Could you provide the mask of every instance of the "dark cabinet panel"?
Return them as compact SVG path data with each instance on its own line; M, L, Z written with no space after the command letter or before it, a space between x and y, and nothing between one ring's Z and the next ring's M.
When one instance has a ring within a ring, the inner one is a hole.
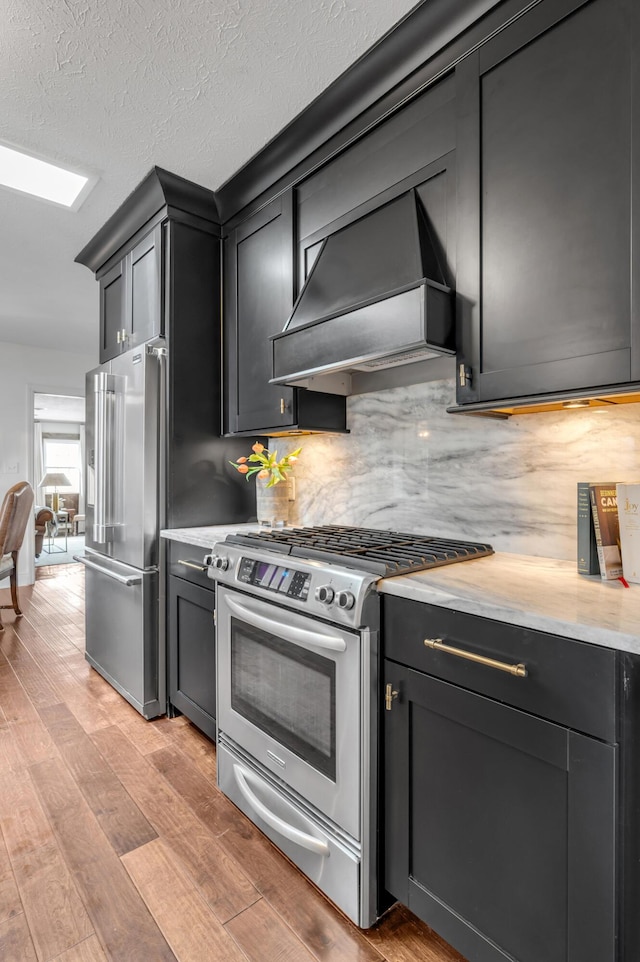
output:
M122 332L126 326L126 290L124 262L119 262L100 279L100 359L101 364L120 353Z
M161 228L159 224L152 232L133 248L129 255L130 291L130 328L129 347L137 346L157 334L161 334L162 306L161 302L162 284L161 241Z
M559 638L554 635L416 601L385 596L384 613L385 651L388 658L527 712L551 719L567 727L610 743L616 739L617 658L614 650L578 641ZM424 639L439 639L449 646L473 655L486 655L507 664L523 664L528 672L525 678L515 677L505 671L493 670L479 663L428 647ZM571 679L570 697L567 688L567 679Z
M294 250L292 196L291 192L272 203L231 232L225 242L224 289L225 377L226 398L225 429L228 433L285 433L292 430L345 430L345 398L268 383L272 375L272 349L270 336L282 331L292 310L294 290Z
M298 234L301 239L309 237L340 217L413 174L452 150L455 144L455 81L451 74L440 81L404 108L400 110L300 184L296 189Z
M100 278L100 307L101 343L100 359L102 363L162 333L162 240L161 227L158 223L154 229L126 254Z
M214 741L216 736L215 627L214 623L215 593L212 588L206 588L170 574L168 581L168 646L169 668L168 685L170 703L189 718L194 724Z
M428 221L432 240L436 246L446 284L453 286L455 281L456 191L455 172L455 81L450 74L428 89L407 106L382 123L296 188L296 208L298 247L298 286L302 286L315 262L324 239L412 189L416 189Z
M483 401L620 384L639 378L633 355L633 315L631 307L632 122L632 25L628 0L545 0L470 56L457 68L460 231L458 255L459 358L470 370L470 381L458 387L458 402Z
M237 431L250 430L269 425L286 425L295 422L293 388L268 384L272 374L269 336L282 330L292 307L293 297L293 240L290 200L278 200L252 222L236 229L235 252L237 275L235 292L237 308Z
M612 962L615 958L615 748L459 687L386 660L384 680L399 692L385 716L386 887L473 962L541 962Z

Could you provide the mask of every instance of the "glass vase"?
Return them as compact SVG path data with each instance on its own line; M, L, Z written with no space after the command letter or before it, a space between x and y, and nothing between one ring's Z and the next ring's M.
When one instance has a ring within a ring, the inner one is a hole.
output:
M261 524L273 527L286 525L288 521L291 484L289 480L280 482L272 487L267 487L268 480L256 479L256 504L257 520Z

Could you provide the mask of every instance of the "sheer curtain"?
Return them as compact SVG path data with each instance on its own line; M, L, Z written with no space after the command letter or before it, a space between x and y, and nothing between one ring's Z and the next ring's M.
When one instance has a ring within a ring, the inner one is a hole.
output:
M36 505L41 506L45 506L45 497L39 483L45 475L44 462L44 455L42 425L40 421L34 421L34 470L33 485Z

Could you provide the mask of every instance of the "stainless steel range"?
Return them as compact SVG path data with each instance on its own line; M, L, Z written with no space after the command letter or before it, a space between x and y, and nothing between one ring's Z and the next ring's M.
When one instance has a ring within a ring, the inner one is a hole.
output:
M382 578L492 554L491 546L370 529L327 526L230 535L205 558L209 576L217 581L218 711L218 783L223 792L357 924L367 928L379 915L377 883L377 777L380 694L378 684L380 613L376 583Z

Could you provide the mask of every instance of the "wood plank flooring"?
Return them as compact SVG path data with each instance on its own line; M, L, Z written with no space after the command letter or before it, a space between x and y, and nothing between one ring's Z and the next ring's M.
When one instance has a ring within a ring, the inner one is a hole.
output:
M396 905L377 926L363 933L341 915L215 787L215 746L183 717L146 722L84 660L84 574L81 565L38 567L36 585L19 590L24 617L15 621L12 611L1 612L5 630L0 633L0 958L5 962L308 962L464 962L461 956L403 907ZM9 591L0 591L1 604Z

